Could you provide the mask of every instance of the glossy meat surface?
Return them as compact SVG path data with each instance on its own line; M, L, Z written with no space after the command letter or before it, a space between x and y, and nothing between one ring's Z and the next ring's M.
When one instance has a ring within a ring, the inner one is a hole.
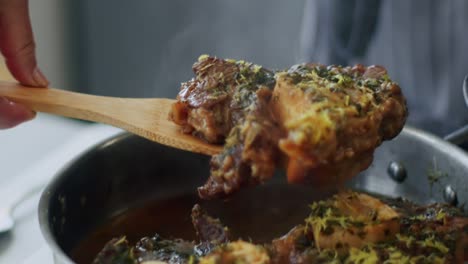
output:
M268 105L271 99L274 82L274 74L258 65L243 61L225 60L209 57L203 55L193 67L195 78L183 84L180 92L177 98L178 102L174 104L170 117L174 122L182 126L185 132L194 134L212 143L225 143L223 152L212 157L210 177L205 185L199 188L200 197L208 199L226 196L238 190L243 186L259 184L272 176L279 158L279 152L276 144L280 131L272 115Z
M205 56L201 56L198 61L193 66L193 70L195 77L191 80L182 84L181 89L177 97L177 103L173 105L173 109L169 117L177 124L181 125L186 133L193 133L198 136L211 143L223 143L233 127L242 122L250 111L254 110L256 104L260 103L256 92L260 89L264 89L267 97L271 94L267 93L273 88L274 82L273 73L262 68L261 66L242 61L226 60Z
M379 66L366 67L359 65L352 67L326 66L315 64L296 65L285 71L273 72L255 64L243 61L225 60L202 55L193 67L195 78L183 84L169 118L182 127L183 131L194 134L212 143L224 144L223 152L212 157L210 177L205 185L199 188L199 196L206 199L224 197L235 192L244 186L259 184L271 178L276 168L286 168L289 182L308 182L325 187L339 184L363 171L371 164L374 150L385 140L395 137L402 130L407 114L406 103L399 86L390 80L385 69Z

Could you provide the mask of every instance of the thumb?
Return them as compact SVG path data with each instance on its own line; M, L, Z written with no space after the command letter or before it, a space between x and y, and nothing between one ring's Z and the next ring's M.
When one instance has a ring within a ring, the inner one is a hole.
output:
M10 128L15 126L21 123L32 119L35 117L35 113L24 106L10 101L0 96L0 129Z
M43 87L47 86L48 82L37 66L35 51L35 45L29 15L27 0L0 0L0 50L5 57L7 66L14 77L20 82L25 85Z

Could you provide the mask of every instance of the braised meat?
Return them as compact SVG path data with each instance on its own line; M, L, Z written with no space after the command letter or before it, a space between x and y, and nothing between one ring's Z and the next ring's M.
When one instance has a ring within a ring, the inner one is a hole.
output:
M311 214L305 221L305 225L299 225L283 237L273 241L271 250L274 263L462 263L468 259L468 218L457 208L444 204L435 204L427 206L418 206L408 201L400 199L389 199L381 200L363 193L345 192L339 194L328 200L316 202L311 205Z
M194 134L212 143L224 144L224 151L212 157L210 177L205 185L199 189L200 196L207 199L226 196L247 185L262 183L270 178L277 167L286 167L289 182L312 182L323 186L329 183L336 184L355 175L370 166L375 148L383 141L395 137L401 130L405 122L407 113L405 101L398 85L390 80L384 68L378 66L364 67L360 65L353 67L326 66L314 64L304 64L295 66L286 71L273 72L257 65L243 61L224 60L203 55L193 67L196 78L184 83L171 112L170 117L174 122L182 126L183 131Z
M141 239L132 247L125 237L115 238L108 242L96 257L93 264L112 264L167 263L171 264L200 263L195 261L212 252L229 242L229 232L227 227L223 226L219 219L216 219L208 215L199 205L195 205L192 210L191 217L199 242L188 241L180 239L165 239L157 234L151 237L145 237Z
M293 67L287 71L277 73L272 104L275 113L287 135L280 139L278 144L281 150L288 158L287 169L288 178L290 182L300 182L308 180L321 184L329 182L334 183L347 179L359 173L370 165L375 148L380 145L382 141L393 138L401 131L406 119L407 112L404 98L398 85L390 80L385 69L379 66L364 67L360 65L353 67L326 66L311 64L306 64Z
M209 242L215 245L218 245L229 241L229 232L228 228L224 226L219 219L216 219L209 216L198 204L193 207L191 217L193 226L194 226L197 236L201 242Z
M136 263L135 257L133 253L133 248L129 244L125 237L121 237L119 238L115 238L106 243L106 244L96 257L93 262L93 264L131 264Z
M219 220L210 216L197 204L192 210L192 221L199 239L199 243L177 239L164 239L157 235L150 238L142 238L133 248L124 238L112 239L97 256L94 263L118 264L123 263L139 264L162 263L198 263L202 264L247 263L277 264L290 263L296 264L317 263L462 263L468 259L468 217L458 208L444 204L434 204L427 206L419 206L402 199L377 198L365 193L346 191L336 195L329 199L315 202L310 206L311 210L310 214L303 223L296 226L285 235L274 240L270 243L261 245L239 239L231 240L228 230Z
M187 133L193 133L211 143L223 143L233 127L244 121L247 114L255 108L262 101L268 102L274 85L274 74L260 66L243 61L226 60L205 56L201 56L193 66L195 78L182 84L181 90L177 97L177 101L174 105L170 117L174 122L182 126ZM257 97L256 91L264 89L264 95Z
M211 198L223 196L231 193L246 185L258 184L270 178L274 172L278 158L277 142L280 130L271 115L268 105L271 99L274 83L274 74L257 65L243 61L223 60L206 56L200 58L193 68L196 77L188 82L182 84L182 88L177 98L178 102L174 104L170 117L176 123L182 126L185 132L194 134L212 143L226 143L223 152L214 156L211 161L211 175L206 184L198 190L202 198Z
M177 264L190 263L190 260L195 258L196 254L195 247L195 243L177 239L170 240L161 238L157 233L155 236L142 238L135 246L130 246L125 237L116 238L108 242L103 249L94 260L92 264L128 264L151 263L151 261L162 261L159 263L166 263Z
M398 213L380 200L365 194L350 192L344 192L337 195L332 199L315 203L311 206L312 212L310 216L306 219L306 227L311 227L317 249L328 249L343 250L352 247L359 248L368 243L376 243L388 240L399 232L399 217Z
M199 264L264 264L271 263L270 258L267 251L263 246L240 240L228 243L214 250L207 255L199 259Z

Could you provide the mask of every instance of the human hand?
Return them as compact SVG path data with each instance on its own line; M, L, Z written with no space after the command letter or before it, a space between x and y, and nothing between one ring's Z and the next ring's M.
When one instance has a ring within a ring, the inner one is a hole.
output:
M0 50L5 58L6 64L12 75L21 83L25 85L39 87L44 87L48 86L48 81L38 68L35 53L35 45L30 20L27 0L0 0ZM20 123L34 118L35 113L26 107L8 100L4 98L0 98L0 129L13 127Z

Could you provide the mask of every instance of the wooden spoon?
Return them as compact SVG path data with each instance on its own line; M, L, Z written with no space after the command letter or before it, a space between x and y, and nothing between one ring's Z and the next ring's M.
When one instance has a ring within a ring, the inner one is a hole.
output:
M26 87L16 83L10 82L0 81L0 96L4 97L14 102L18 102L36 111L107 124L118 127L164 145L188 151L210 155L221 152L221 147L207 143L193 136L182 133L180 127L168 120L168 115L171 109L171 105L175 100L161 98L150 98L146 99L109 97L84 94L50 88L47 89Z

